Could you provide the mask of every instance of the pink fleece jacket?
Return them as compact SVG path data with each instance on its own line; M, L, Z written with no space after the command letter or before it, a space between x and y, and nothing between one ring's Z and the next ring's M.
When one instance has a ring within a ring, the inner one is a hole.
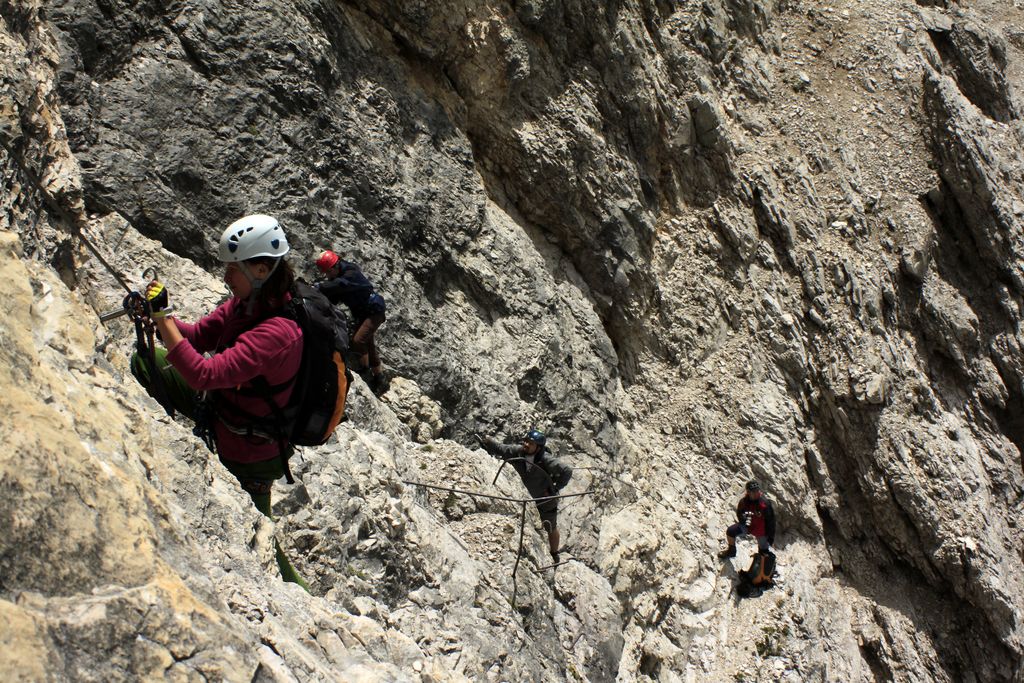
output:
M167 354L167 361L178 371L189 386L198 391L214 390L218 403L232 404L247 413L267 417L272 411L262 396L241 394L237 389L251 387L251 380L263 375L270 385L284 384L295 376L300 365L302 352L302 331L294 321L280 316L268 318L258 312L250 317L245 314L246 302L234 297L219 306L209 315L194 324L174 320L184 339ZM277 441L237 434L226 428L224 419L235 425L230 410L224 410L215 423L215 435L219 454L224 459L243 463L267 460L280 454ZM278 406L286 405L294 386L290 384L273 397ZM203 352L215 352L211 358L203 357Z

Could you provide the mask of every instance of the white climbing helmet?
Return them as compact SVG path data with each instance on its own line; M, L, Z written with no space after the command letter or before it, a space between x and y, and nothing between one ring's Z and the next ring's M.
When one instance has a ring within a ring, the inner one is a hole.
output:
M219 260L226 263L243 261L257 257L282 257L288 253L290 249L284 232L275 218L260 214L246 216L233 222L223 233L219 245Z

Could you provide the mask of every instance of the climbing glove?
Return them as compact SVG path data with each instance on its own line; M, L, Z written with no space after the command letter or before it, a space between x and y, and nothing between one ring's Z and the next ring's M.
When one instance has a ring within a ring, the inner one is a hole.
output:
M155 319L163 318L173 312L173 307L170 303L168 290L163 284L156 280L152 280L149 284L146 291L146 300L149 305L151 317Z

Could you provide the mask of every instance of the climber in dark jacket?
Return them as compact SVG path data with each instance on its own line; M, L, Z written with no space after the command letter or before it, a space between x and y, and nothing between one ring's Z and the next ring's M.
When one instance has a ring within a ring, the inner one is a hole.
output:
M559 560L559 544L560 536L557 525L558 499L546 498L557 494L571 481L572 469L546 452L546 435L535 429L531 429L524 438L522 444L501 444L490 438L480 438L481 445L493 456L509 462L519 474L531 497L535 499L542 523L547 531L551 556L556 564Z
M381 362L375 343L375 332L386 320L386 306L383 297L374 291L373 286L355 263L342 260L334 251L326 250L315 260L318 268L327 278L315 285L334 305L345 304L350 310L353 318L355 331L351 340L351 349L359 355L361 366L358 371L363 374L368 371L370 375L368 383L373 391L379 394L384 389Z
M775 516L773 506L763 494L757 481L749 481L746 485L746 493L740 500L736 508L737 523L727 527L727 548L718 554L721 559L736 557L736 537L749 534L757 538L759 552L767 552L774 543L775 533Z

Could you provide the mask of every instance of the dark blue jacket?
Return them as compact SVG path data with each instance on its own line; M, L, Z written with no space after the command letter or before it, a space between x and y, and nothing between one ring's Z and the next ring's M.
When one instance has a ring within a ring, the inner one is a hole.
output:
M350 310L355 321L361 321L375 314L385 312L385 303L383 297L374 292L373 286L362 272L358 265L348 261L340 260L337 265L339 266L339 276L316 284L318 288L334 305L345 304Z
M513 444L500 444L487 438L483 443L485 450L497 458L508 461L515 468L532 498L541 498L558 494L568 483L572 475L572 468L551 456L543 448L536 454L532 464L524 460L526 453L521 445ZM557 510L558 499L550 499L537 502L538 509L542 511Z

